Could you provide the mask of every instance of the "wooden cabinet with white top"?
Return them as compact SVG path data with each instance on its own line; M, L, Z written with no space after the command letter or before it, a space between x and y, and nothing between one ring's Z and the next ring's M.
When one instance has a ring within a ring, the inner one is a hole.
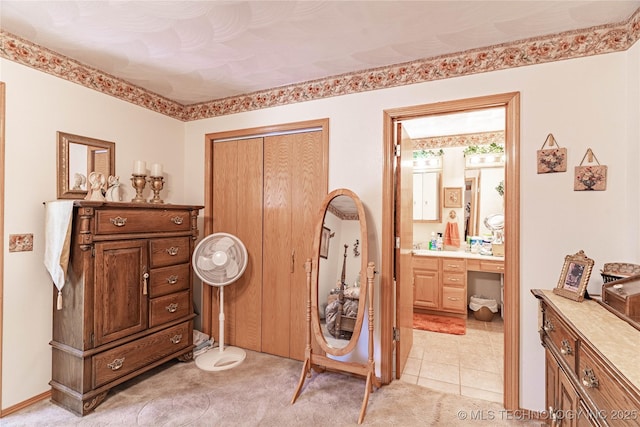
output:
M533 295L540 300L540 336L546 357L546 416L548 423L554 426L640 426L640 369L636 361L640 339L640 330L614 314L595 300L573 301L554 294L549 290L532 290Z

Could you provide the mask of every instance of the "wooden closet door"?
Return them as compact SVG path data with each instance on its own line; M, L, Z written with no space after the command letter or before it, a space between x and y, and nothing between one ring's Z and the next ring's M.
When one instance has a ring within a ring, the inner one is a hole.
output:
M264 210L263 245L264 253L263 278L262 331L262 351L273 354L300 360L304 358L305 338L306 277L304 270L304 261L312 256L313 227L320 204L325 194L322 132L307 132L266 137L264 142Z
M246 246L249 259L246 270L239 280L225 287L225 341L229 344L256 351L261 351L262 257L263 158L263 138L254 138L215 143L213 148L213 232L226 232L237 236ZM219 295L216 290L212 295L212 331L217 340L218 335Z

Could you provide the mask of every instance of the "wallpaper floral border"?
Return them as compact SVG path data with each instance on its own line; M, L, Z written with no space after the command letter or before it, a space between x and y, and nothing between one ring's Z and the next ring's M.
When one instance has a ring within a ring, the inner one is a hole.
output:
M113 96L182 121L190 121L332 97L505 69L628 50L640 37L640 8L630 19L624 23L612 24L483 48L325 78L197 104L183 105L35 44L0 29L0 56L7 59Z
M498 144L504 144L505 139L505 135L504 131L494 131L490 132L485 132L464 134L423 138L412 139L414 146L414 150L424 149L425 150L438 148L457 147L465 147L471 145L488 145L493 143Z

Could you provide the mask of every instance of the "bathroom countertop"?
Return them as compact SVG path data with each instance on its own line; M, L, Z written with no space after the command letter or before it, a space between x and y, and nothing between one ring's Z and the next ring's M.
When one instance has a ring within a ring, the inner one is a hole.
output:
M489 255L482 255L478 253L467 252L463 250L444 250L438 251L423 249L416 249L411 252L415 255L420 256L445 257L450 257L472 259L478 259L496 261L504 261L504 257L501 257Z

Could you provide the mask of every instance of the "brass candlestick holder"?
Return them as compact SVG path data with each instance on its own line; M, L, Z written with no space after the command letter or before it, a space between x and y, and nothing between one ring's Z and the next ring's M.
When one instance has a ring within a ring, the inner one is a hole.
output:
M159 204L164 203L162 199L160 199L159 193L163 188L163 181L164 181L162 176L157 177L151 176L149 179L150 186L153 192L153 197L149 201L149 203Z
M136 190L136 196L130 201L140 203L146 202L142 194L146 184L146 175L142 175L132 174L131 180L133 188Z

